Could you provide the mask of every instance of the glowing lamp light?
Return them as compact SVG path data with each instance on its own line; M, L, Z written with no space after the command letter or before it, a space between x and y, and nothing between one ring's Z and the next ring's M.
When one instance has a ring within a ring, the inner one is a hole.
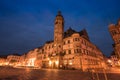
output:
M8 62L3 63L6 65L8 65Z
M107 61L110 63L113 61L109 60Z
M50 60L50 58L47 59Z
M55 61L56 65L60 64L59 63L59 61Z
M69 65L72 65L73 64L71 59L70 61L69 59Z
M0 63L1 66L3 64L1 63Z
M36 58L30 58L28 61L27 67L28 66L34 66L34 65Z
M68 63L71 65L72 65L72 62Z
M49 65L53 64L51 63L53 62L49 61Z

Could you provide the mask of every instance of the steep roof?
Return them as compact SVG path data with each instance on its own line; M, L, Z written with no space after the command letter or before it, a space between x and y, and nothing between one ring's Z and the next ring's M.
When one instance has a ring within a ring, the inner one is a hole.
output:
M7 58L8 55L0 55L0 58Z
M51 41L46 41L45 44L48 44L53 42L53 40L49 40Z
M70 27L69 28L69 29L64 32L64 38L70 37L72 34L77 33L77 32Z
M81 36L87 40L90 41L89 38L88 34L86 30L87 29L84 29L79 32L80 36Z
M74 30L70 27L69 28L69 29L64 32L64 38L70 37L71 35L75 33L79 33L80 36L89 41L90 41L89 38L88 34L86 30L87 29L84 29L78 32Z

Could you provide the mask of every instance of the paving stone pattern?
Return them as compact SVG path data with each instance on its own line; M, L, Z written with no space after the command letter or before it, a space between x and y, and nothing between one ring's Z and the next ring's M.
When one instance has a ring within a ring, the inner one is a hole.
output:
M18 68L6 67L0 67L0 80L93 80L97 80L97 77L95 73L93 75L94 75L94 79L93 79L92 74L93 73L87 72L82 72L78 70L63 70L49 69L45 70L47 69L29 69L27 68L23 69L19 68L18 70ZM116 73L112 74L113 73L109 74L111 73L107 74L108 80L120 80L120 73ZM101 73L102 74L98 74L99 78L99 80L105 80L104 77L105 76Z

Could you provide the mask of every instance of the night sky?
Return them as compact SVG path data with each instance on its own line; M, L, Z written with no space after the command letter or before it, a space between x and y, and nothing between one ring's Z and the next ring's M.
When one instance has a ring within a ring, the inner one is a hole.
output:
M54 21L56 15L59 9L61 11L63 16L64 16L65 22L65 30L69 28L71 26L74 30L79 31L85 28L87 31L89 35L91 41L95 44L102 50L105 55L109 56L113 50L112 47L113 42L108 30L108 25L112 23L116 24L119 17L120 19L120 0L0 0L0 55L5 55L9 54L16 53L22 54L27 52L30 50L40 46L44 44L46 40L47 41L53 39Z

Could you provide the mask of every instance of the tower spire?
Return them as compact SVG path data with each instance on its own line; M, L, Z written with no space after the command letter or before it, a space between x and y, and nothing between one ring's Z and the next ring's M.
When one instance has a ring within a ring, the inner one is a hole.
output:
M58 11L58 15L61 15L61 11Z
M61 13L61 11L58 11L57 15L55 19L54 26L54 42L62 42L63 38L64 28L64 19Z
M63 18L61 11L59 10L56 16L56 17L60 17Z

